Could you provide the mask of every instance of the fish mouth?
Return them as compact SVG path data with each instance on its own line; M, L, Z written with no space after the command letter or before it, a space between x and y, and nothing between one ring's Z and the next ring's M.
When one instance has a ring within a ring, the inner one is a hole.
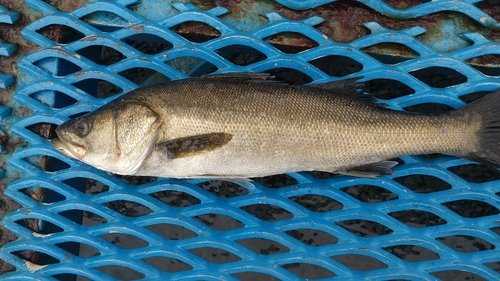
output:
M86 154L86 148L72 143L70 144L60 139L54 139L50 141L52 145L55 148L59 151L66 155L77 159L82 160L83 158Z

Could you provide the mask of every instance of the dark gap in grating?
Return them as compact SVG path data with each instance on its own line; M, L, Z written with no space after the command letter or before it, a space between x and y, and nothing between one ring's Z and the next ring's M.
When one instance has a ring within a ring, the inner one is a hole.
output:
M364 82L363 90L367 91L371 95L379 99L389 100L392 99L408 95L415 93L413 89L405 84L399 81L390 79L375 79Z
M428 227L446 224L447 221L440 217L430 212L423 211L419 210L403 210L405 211L400 211L388 213L388 215L411 227L420 228Z
M496 67L492 67L476 65L472 64L471 67L484 74L484 75L491 76L500 76L500 68Z
M500 261L496 261L498 262L494 262L484 263L484 265L488 267L498 273L500 273Z
M119 179L128 184L136 185L140 185L149 183L157 181L157 177L140 176L120 175L116 174L113 176Z
M425 194L451 189L453 187L449 183L436 177L422 174L417 174L411 175L401 177L393 178L393 180L406 187L413 191L413 192Z
M202 188L217 196L224 198L231 198L247 194L250 192L241 186L235 183L226 181L218 180L212 180L196 184Z
M335 224L360 237L372 237L386 235L393 233L393 230L377 222L367 220L357 219L349 220L339 222L335 222Z
M71 209L73 210L68 210L57 213L61 216L64 217L69 220L79 225L83 225L82 224L83 213L84 211L76 209ZM106 220L96 214L92 214L99 217L104 220Z
M121 61L126 58L122 53L112 48L106 46L100 45L92 45L75 51L80 55L88 59L94 63L101 65L108 66Z
M86 194L97 194L109 191L109 186L94 179L80 178L73 178L65 180L62 182L76 189L80 187L80 181L86 181Z
M440 256L436 253L426 248L418 246L412 245L396 245L394 246L386 247L382 248L382 249L399 258L405 261L410 262L420 262L424 261L440 259Z
M293 85L301 85L309 83L313 81L313 79L306 74L303 73L297 70L289 68L276 68L268 70L264 72L268 73L276 78L276 80L284 82Z
M189 206L197 205L201 203L201 200L197 198L190 194L179 191L169 190L161 191L149 194L150 196L159 200L173 207L183 208Z
M231 275L239 280L244 281L281 281L281 279L279 279L271 275L269 275L264 273L249 271L247 272L240 272L231 274Z
M391 42L384 42L359 49L363 52L367 54L382 63L387 64L395 64L410 60L414 58L420 57L419 53L411 48L403 44Z
M444 104L438 103L421 103L423 104L418 104L410 106L403 108L405 111L410 112L420 113L431 114L436 114L443 113L455 110L453 107Z
M281 174L277 175L263 177L260 177L252 178L254 181L266 187L271 188L279 188L287 186L295 185L299 183L296 179L286 174Z
M217 71L219 69L215 65L210 62L198 57L190 56L181 56L183 57L176 58L165 62L166 64L182 73L187 74L194 76L192 72L196 70L195 74L202 75L206 75Z
M489 229L495 233L495 234L500 235L500 227L496 227Z
M15 221L15 223L33 232L35 232L39 234L49 234L58 233L64 231L62 228L50 222L42 220L36 219L21 219L23 220L19 220ZM39 229L34 228L39 226L39 225L44 227Z
M313 194L308 194L304 195L291 197L289 199L302 206L310 210L311 211L320 213L343 209L343 204L329 197L321 195Z
M474 200L458 200L442 203L440 204L461 216L467 218L477 218L487 216L496 215L500 213L500 211L495 207L485 202Z
M240 221L228 216L224 215L211 213L212 214L206 214L193 217L193 218L215 230L217 230L224 231L243 227L245 225L244 224L240 222Z
M307 280L311 280L336 277L337 275L333 272L323 267L317 265L306 263L293 263L289 264L285 264L281 265L281 267L293 273L298 276Z
M112 201L104 203L102 205L119 213L125 216L130 217L137 217L146 215L152 213L153 211L149 208L139 203L133 201L123 200L114 200L116 201Z
M333 55L318 58L310 61L309 63L316 67L328 75L338 77L342 77L354 73L361 71L363 69L363 65L357 61L351 58L343 56Z
M87 244L78 242L61 242L63 243L58 243L54 245L58 247L63 250L64 250L73 255L84 258L96 256L101 256L100 251L96 248Z
M301 33L295 32L282 32L263 38L262 40L272 45L277 49L284 53L290 54L294 54L310 49L311 49L316 47L320 45L315 41L305 35Z
M145 226L145 228L167 239L174 240L180 240L194 237L198 236L196 233L184 227L178 225L172 224L160 223L162 224L157 224Z
M288 235L307 245L316 246L320 246L325 245L334 244L338 243L338 238L326 232L320 230L314 229L302 228L304 229L299 229L289 230L285 232Z
M21 251L16 251L12 252L12 255L14 255L24 260L30 261L31 262L37 265L42 266L47 265L56 264L60 263L60 260L56 258L42 252L31 250L19 250Z
M83 112L77 113L69 116L68 118L70 119L74 119L85 115L89 113L89 111L85 111Z
M499 76L500 74L500 70L497 66L500 62L500 55L496 54L485 54L480 56L468 59L464 61L466 63L473 68L481 72L486 75L491 76ZM499 3L495 4L498 6Z
M121 76L138 85L142 85L145 81L150 82L152 79L152 84L156 84L163 83L170 81L170 78L155 70L147 68L138 67L132 68L117 73ZM149 82L148 85L152 85Z
M65 162L54 157L42 155L40 156L30 156L22 159L33 165L48 172L54 172L70 168L71 166Z
M216 52L227 60L236 65L242 66L246 66L263 60L267 59L267 56L261 52L253 48L247 46L241 45L231 45L218 49Z
M133 235L122 233L109 233L107 234L99 235L99 237L121 248L126 249L134 249L146 247L150 244L146 241Z
M67 44L81 39L85 37L85 35L77 30L71 27L65 25L55 24L51 24L40 29L36 31L36 32L53 41L60 44Z
M500 179L500 171L494 167L490 167L486 165L478 164L465 164L467 165L462 165L446 168L451 172L468 182L475 183L481 183L493 181Z
M51 139L56 137L55 131L56 125L51 123L36 123L26 127L26 129L27 129L36 134L46 139Z
M447 271L431 272L429 273L442 281L452 281L463 280L484 281L488 281L488 279L486 279L474 273L462 270L445 270Z
M241 260L241 258L233 253L230 252L223 249L216 248L210 247L204 247L200 248L190 249L189 252L209 262L215 263L216 264L220 264L232 262Z
M259 219L267 221L276 221L288 219L293 218L293 214L286 210L280 207L274 205L268 204L255 204L251 205L247 205L239 208L245 211Z
M445 157L446 155L438 153L433 153L429 154L424 154L418 155L419 158L426 159L436 159L441 157Z
M83 216L82 225L85 226L91 226L103 224L108 222L107 219L104 218L94 213L87 211L83 211Z
M400 198L395 194L386 189L378 186L368 185L355 185L350 187L341 188L342 191L359 200L366 203L375 203L388 201Z
M104 98L108 97L113 96L122 92L123 90L119 87L107 81L99 79L89 78L91 79L86 79L73 83L72 85L81 90L92 96L99 98Z
M185 39L192 42L197 43L201 43L217 38L221 36L221 34L218 30L211 26L205 23L196 21L188 21L171 27L169 29L181 36Z
M455 235L453 236L449 236L434 238L438 241L442 243L456 251L461 252L468 253L495 249L494 245L483 239L477 237L465 235Z
M53 275L50 275L55 279L61 281L75 280L80 281L93 281L93 280L81 275L73 274L57 274Z
M118 280L125 281L129 281L133 280L144 279L145 275L135 270L131 269L127 267L120 266L109 264L111 265L105 265L98 267L94 268Z
M166 257L160 256L152 256L154 257L143 258L141 259L142 261L151 265L162 271L167 272L171 272L171 273L189 270L191 270L194 268L192 266L177 259L173 258Z
M47 90L49 91L41 91L31 94L30 97L34 99L47 106L58 109L61 108L72 105L78 102L79 101L61 92L57 91ZM54 97L50 100L46 100L47 96L49 97L53 95ZM47 124L49 123L44 123Z
M34 65L47 72L54 76L64 76L75 73L83 69L74 63L64 59L55 57L48 57L39 60L33 63Z
M421 4L433 1L431 0L414 0L408 1L390 0L381 0L386 3L392 7L398 9L405 9L420 5Z
M258 254L268 255L273 254L285 253L290 251L289 248L275 241L263 238L249 238L247 239L237 240L236 242Z
M60 202L66 200L66 197L50 189L37 186L33 186L35 187L31 187L20 189L19 191L32 199L37 201L38 202L49 204L51 203Z
M329 172L317 171L309 171L305 172L316 178L321 179L329 179L337 177L341 177L344 175Z
M380 269L389 268L386 264L377 259L368 256L356 254L347 254L345 255L331 256L332 259L354 270L363 271L373 270Z
M145 54L154 55L173 48L173 45L168 41L158 36L151 34L143 33L139 33L141 34L136 34L122 39L123 42L129 45L135 49Z
M475 92L460 96L459 98L463 101L468 104L476 100L478 100L481 98L482 98L491 93L491 91L477 91L479 92Z
M438 88L445 88L451 86L456 85L467 82L467 77L452 69L444 67L430 67L421 69L410 72L410 74L419 80L431 87Z

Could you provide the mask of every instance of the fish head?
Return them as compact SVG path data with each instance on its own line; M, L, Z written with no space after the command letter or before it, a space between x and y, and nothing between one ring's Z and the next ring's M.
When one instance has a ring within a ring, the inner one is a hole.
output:
M133 175L140 167L145 159L155 147L159 132L159 127L161 123L160 116L150 108L140 103L113 103L84 116L67 121L56 128L57 139L52 140L52 144L57 150L70 157L75 158L87 164L106 171L123 175Z

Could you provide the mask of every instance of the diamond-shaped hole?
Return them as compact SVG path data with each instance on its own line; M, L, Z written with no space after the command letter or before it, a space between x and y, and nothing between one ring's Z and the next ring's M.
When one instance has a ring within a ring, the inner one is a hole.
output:
M356 254L346 254L348 255L331 256L332 259L354 270L363 271L373 270L387 268L388 266L384 263L377 259L368 256Z
M474 200L458 200L442 203L443 206L463 217L470 218L475 218L487 216L496 215L500 213L500 211L495 207L485 202Z
M361 50L380 62L386 64L395 64L399 63L419 57L420 55L418 52L407 46L403 44L390 42L385 42L366 47L361 49Z
M116 245L121 248L126 249L133 249L146 247L150 244L148 242L144 240L133 235L122 233L107 233L109 234L105 234L98 236L101 238L111 243Z
M447 221L440 217L432 213L424 211L418 210L403 210L405 211L400 211L388 213L388 215L411 227L420 228L429 227L438 225L442 225L447 223Z
M301 33L295 32L282 32L280 33L274 34L270 36L263 38L263 40L274 46L276 48L284 53L294 54L310 49L317 47L319 44L305 35Z
M73 83L72 85L87 93L92 96L99 98L104 98L108 97L113 96L124 91L121 88L110 82L104 80L89 78L91 79L86 79Z
M112 32L120 29L124 26L129 26L130 23L124 18L112 12L108 11L96 11L79 18L83 21L93 25L93 27L103 32ZM102 19L106 19L107 22L114 23L120 23L118 24L110 25L106 25L102 24Z
M416 193L420 193L424 194L446 190L453 188L450 184L444 181L439 178L432 176L420 174L415 175L411 175L400 177L394 178L395 181L405 186Z
M456 85L467 82L467 77L452 69L444 67L430 67L421 69L410 72L410 74L424 83L431 87L438 88L445 88L451 86Z
M116 201L112 201L104 203L102 205L117 212L125 216L130 217L137 217L146 215L152 213L153 211L149 208L139 203L133 201L123 200L114 200Z
M216 38L221 36L220 31L209 25L205 23L196 21L188 21L171 27L170 29L184 38L189 41L197 43L202 43Z
M64 59L60 58L51 57L47 57L37 61L33 63L33 64L49 73L54 76L60 76L58 77L64 76L75 73L83 69L74 63ZM53 67L56 60L58 67Z
M267 56L259 51L250 47L242 45L230 45L232 46L227 46L217 50L217 54L218 53L232 63L236 65L242 66L246 66L263 60L267 59Z
M259 254L263 254L266 255L284 253L291 251L289 248L275 241L263 238L249 238L247 239L237 240L236 242Z
M468 280L481 281L486 281L489 279L486 279L474 273L462 270L445 270L447 271L431 272L431 274L439 279L439 280L444 281Z
M46 123L42 122L44 123L36 123L28 126L25 128L36 134L46 139L51 139L56 137L55 131L56 125L51 123Z
M231 274L231 275L239 280L244 281L281 281L281 279L275 277L270 275L258 272L253 272L250 271L246 272L240 272Z
M493 228L489 229L498 235L500 235L500 227L493 227L495 228Z
M94 223L93 225L107 223L107 219L104 218L94 213L88 211L76 210L70 210L66 211L63 211L58 214L72 221L77 224L82 225L83 225L83 220L85 217L90 218L92 218ZM88 223L85 225L88 226Z
M145 226L145 228L167 239L174 240L180 240L198 236L196 233L184 227L178 225L172 224L160 223L162 224L157 224Z
M482 98L491 93L491 91L477 91L479 92L474 92L464 95L460 96L459 98L463 101L468 104L481 98Z
M459 252L463 252L468 253L495 249L495 246L487 241L477 237L465 235L455 235L453 236L448 236L436 238L436 240L455 250Z
M370 93L373 96L379 99L389 100L392 99L408 95L415 93L413 89L405 84L399 81L390 79L376 79L364 82L363 89Z
M72 274L64 273L63 274L59 274L51 275L55 280L62 281L70 280L87 281L93 281L93 280L81 275L76 274ZM74 279L71 279L72 277ZM69 277L70 279L68 279Z
M347 75L361 71L363 69L363 65L357 61L351 58L343 56L334 55L331 55L319 58L310 61L309 63L316 67L328 75L338 77L346 76Z
M37 187L31 187L29 188L25 188L20 190L20 191L34 200L38 202L49 204L51 203L60 202L66 200L65 196L60 194L57 192L47 188Z
M448 112L454 110L454 108L448 105L439 103L422 103L403 108L405 111L410 112L422 113L431 114L436 114Z
M63 44L67 44L81 39L85 37L85 35L77 30L71 27L65 25L55 24L51 24L40 29L36 31L36 32L57 43Z
M224 231L243 227L245 225L244 224L237 220L231 217L225 215L210 213L212 214L206 214L193 217L197 220L201 222L213 229L215 230L219 230Z
M114 265L105 265L97 267L96 268L96 269L118 280L125 281L129 281L133 280L144 279L145 275L135 270L125 267Z
M216 66L210 62L198 57L190 56L185 56L177 58L165 62L166 64L182 73L187 74L194 76L199 75L204 75L212 73L218 70ZM191 73L193 69L197 69L195 73Z
M61 249L66 251L72 254L73 255L84 258L96 256L101 256L100 251L96 248L87 244L78 242L65 242L56 244L54 245Z
M41 155L38 155L34 156L30 156L22 159L29 163L39 168L49 172L53 172L62 170L70 168L71 166L65 162L60 160L57 158L49 156Z
M334 244L338 243L338 238L335 237L326 232L315 229L303 228L301 229L289 230L285 232L287 234L303 243L307 245L316 246L320 246L325 245Z
M386 189L378 186L368 185L355 185L343 188L341 190L355 198L363 202L368 203L375 203L388 201L400 198L395 194Z
M231 198L247 194L250 192L241 186L235 183L226 181L218 180L211 180L209 181L203 182L196 184L200 187L206 190L215 195L225 198Z
M149 194L151 196L173 207L177 207L181 208L196 205L201 203L201 200L197 198L190 194L179 191L169 190L161 191Z
M431 2L431 0L425 0L407 1L399 1L387 0L383 0L383 1L392 7L398 9L405 9L420 5L421 4L429 2Z
M35 232L39 234L49 234L58 233L64 231L64 229L60 227L59 226L47 221L35 219L21 219L23 220L19 220L15 221L15 223L33 232ZM39 226L43 226L40 229Z
M343 204L329 197L321 195L313 194L307 194L305 195L290 197L290 201L291 200L300 205L310 210L311 211L320 213L343 209Z
M317 265L306 263L293 263L289 264L284 264L280 266L296 275L307 280L312 280L326 278L331 278L337 276L336 274L325 268Z
M297 70L289 68L276 68L265 71L265 72L270 74L276 78L276 80L284 82L293 85L301 85L309 83L313 81L313 79L309 76Z
M319 171L309 171L305 172L316 178L321 179L329 179L337 177L341 177L344 175L329 172Z
M159 269L160 270L167 272L172 272L170 273L184 271L193 269L193 267L186 263L177 259L167 257L159 256L153 256L155 257L150 257L141 259L142 261L147 263Z
M42 252L27 249L25 250L15 251L11 254L27 261L29 261L37 265L43 266L45 265L56 264L60 263L60 260L56 258Z
M105 192L109 190L108 186L94 179L90 179L81 177L74 177L76 178L71 178L60 181L70 187L71 187L80 192L88 194L97 194L103 192Z
M216 248L210 247L204 247L200 248L191 249L188 251L209 262L220 264L232 262L241 260L241 258L233 253L230 252L223 249Z
M335 223L352 233L360 237L369 237L380 236L390 234L394 232L391 229L377 222L367 220L356 219L352 220L348 220Z
M293 214L286 210L280 207L274 205L266 204L255 204L251 205L247 205L239 208L258 218L262 220L269 221L276 221L288 219L293 218Z
M30 95L30 97L38 101L43 104L53 108L57 108L57 109L72 105L78 102L77 101L77 100L63 93L58 91L54 91L50 90L51 91L42 91L36 92Z
M500 72L498 68L499 67L488 67L490 66L494 66L500 64L500 55L496 54L485 54L480 56L468 59L464 61L464 62L468 64L475 69L479 71L488 76L500 76Z
M484 263L484 265L490 268L498 273L500 273L500 261L496 261L498 262L494 262Z
M172 44L166 40L153 34L141 33L140 34L136 34L122 39L122 41L139 51L145 54L149 54L154 55L173 48Z
M446 168L451 172L455 174L465 180L469 182L476 183L481 183L498 180L500 179L500 172L498 169L484 165L478 164L465 164L467 165L462 165Z
M138 85L143 85L143 83L147 85L158 84L167 82L171 80L171 79L161 73L151 69L147 68L135 67L137 68L132 68L119 72L118 74L134 83Z
M107 66L108 66L119 62L127 58L122 53L113 48L107 46L99 45L93 45L86 47L76 51L77 53L86 58L97 64Z
M436 253L426 248L418 246L412 245L397 245L388 247L381 248L384 250L405 261L412 262L418 262L430 260L440 259L440 256Z
M157 177L142 176L138 176L122 175L115 174L114 177L119 179L128 184L136 185L140 185L149 183L157 181Z
M286 174L279 174L281 175L276 175L263 177L253 178L251 179L262 185L269 188L279 188L287 186L295 185L299 183L296 179Z

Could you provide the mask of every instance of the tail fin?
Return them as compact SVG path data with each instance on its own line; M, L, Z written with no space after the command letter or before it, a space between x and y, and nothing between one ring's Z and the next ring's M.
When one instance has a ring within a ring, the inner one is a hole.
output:
M476 150L465 156L465 158L475 161L479 163L500 168L500 91L497 91L467 105L458 111L458 113L475 115L479 114L481 121L481 127L477 134L479 138L479 145Z

